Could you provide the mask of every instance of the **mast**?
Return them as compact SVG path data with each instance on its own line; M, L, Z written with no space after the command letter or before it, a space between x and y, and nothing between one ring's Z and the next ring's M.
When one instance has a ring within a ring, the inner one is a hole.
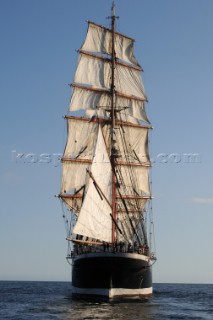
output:
M114 0L112 4L111 23L112 44L111 63L111 69L112 67L111 74L112 77L111 82L111 134L111 154L112 176L112 243L116 242L116 223L115 225L116 217L116 186L115 165L115 141L116 143L115 136L115 64L116 60L115 45L115 18L116 20L115 11L115 7Z

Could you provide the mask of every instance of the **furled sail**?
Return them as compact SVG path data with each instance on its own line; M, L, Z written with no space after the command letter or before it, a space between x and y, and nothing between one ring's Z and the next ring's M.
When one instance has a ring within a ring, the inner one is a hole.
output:
M91 173L93 178L90 177L88 188L77 222L73 230L74 233L104 241L111 242L112 236L112 220L110 215L111 211L111 184L112 180L111 167L110 160L106 148L105 143L102 132L100 126L99 128L98 137L94 156L91 168Z

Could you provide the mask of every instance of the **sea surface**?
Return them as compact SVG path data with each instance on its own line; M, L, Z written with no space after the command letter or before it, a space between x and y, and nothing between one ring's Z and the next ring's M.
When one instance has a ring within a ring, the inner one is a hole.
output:
M178 320L182 319L187 320L191 319L196 320L213 320L213 285L185 284L154 284L154 294L152 298L144 301L130 302L98 302L80 301L72 300L71 295L71 284L67 282L20 282L0 281L0 319L4 320L8 319L13 320L39 320L43 319L47 320L52 319L69 320L100 320L104 319L113 320L131 320L144 319L165 320L169 319Z

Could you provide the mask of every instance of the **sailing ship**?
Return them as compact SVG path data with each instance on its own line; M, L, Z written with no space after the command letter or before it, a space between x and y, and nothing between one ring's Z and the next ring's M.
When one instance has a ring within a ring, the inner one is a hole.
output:
M148 297L152 295L152 266L156 259L152 248L153 242L153 229L150 178L149 133L152 128L145 110L145 105L147 98L141 77L142 69L134 55L134 39L116 31L116 23L115 6L113 1L109 28L90 21L84 43L78 52L79 58L72 89L69 111L65 118L67 122L67 140L62 160L62 182L59 197L64 208L63 215L67 226L68 254L67 258L72 260L72 293L74 297L131 298Z

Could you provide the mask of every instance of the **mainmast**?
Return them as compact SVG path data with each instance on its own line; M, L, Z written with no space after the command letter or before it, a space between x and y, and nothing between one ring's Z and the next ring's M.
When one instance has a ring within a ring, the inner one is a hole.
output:
M114 243L116 240L116 223L115 225L116 217L116 185L115 166L115 159L116 153L115 144L116 140L115 133L115 98L116 100L115 93L115 65L116 61L115 42L115 21L117 17L115 15L115 5L114 0L112 4L111 23L112 44L111 61L111 69L112 67L111 74L111 134L111 154L112 176L112 242Z

